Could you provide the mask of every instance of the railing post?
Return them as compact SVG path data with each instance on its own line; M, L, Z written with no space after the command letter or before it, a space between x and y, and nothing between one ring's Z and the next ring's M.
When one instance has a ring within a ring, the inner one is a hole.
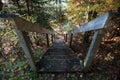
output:
M49 35L47 33L46 35L47 47L49 47Z
M65 34L64 39L65 37L65 42L67 42L67 34Z
M20 42L20 44L24 52L28 62L31 67L32 70L35 71L37 70L35 64L35 63L31 54L32 54L32 51L30 47L29 40L28 36L25 34L28 34L19 30L18 29L16 25L15 28L15 29Z
M55 35L51 34L51 38L52 44L54 41L54 36Z
M70 43L69 47L71 48L72 47L73 35L74 34L70 34Z
M99 30L95 32L91 43L87 54L85 58L84 62L83 66L84 64L84 69L82 69L86 72L90 66L97 52L97 50L99 46L101 41L102 41L102 37L103 37L105 33L104 34L102 30Z

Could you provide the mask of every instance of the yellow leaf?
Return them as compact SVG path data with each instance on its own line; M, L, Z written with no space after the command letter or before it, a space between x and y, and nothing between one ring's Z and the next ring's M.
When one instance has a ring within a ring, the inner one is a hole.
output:
M114 0L106 0L106 3L111 4L113 1Z

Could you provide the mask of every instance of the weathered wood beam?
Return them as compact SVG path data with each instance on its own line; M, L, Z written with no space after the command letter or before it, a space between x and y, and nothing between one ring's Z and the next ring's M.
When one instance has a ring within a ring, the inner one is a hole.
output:
M53 34L53 32L47 29L43 28L44 27L37 24L32 23L26 20L16 16L15 18L14 16L14 20L19 30L23 31L27 31L28 32L29 31L34 32L45 33L49 34Z
M55 35L51 34L51 38L52 44L54 41L54 36Z
M0 14L0 18L14 19L15 22L19 30L29 32L34 32L43 33L54 34L54 32L44 28L45 27L41 26L38 24L33 23L24 19L17 16L18 15L10 14Z
M32 49L31 51L30 46L27 40L28 40L27 34L26 36L25 34L27 33L20 31L15 25L15 29L20 42L20 44L24 52L28 62L31 67L32 70L35 71L37 70L35 64L34 60L33 59L31 53L32 55Z
M83 66L84 64L84 69L82 70L87 71L90 66L92 62L95 57L96 54L101 41L102 41L102 38L105 33L104 34L104 30L99 30L95 32L91 43L87 54L85 58L84 62Z
M30 49L31 50L32 44L31 39L30 41L29 33L24 31L22 31L24 37L26 42ZM33 51L31 51L31 52L32 52Z
M69 34L64 34L65 42L67 42L67 35Z
M68 33L77 33L89 31L93 30L97 30L100 29L105 28L105 24L107 24L107 22L109 19L110 13L106 13L102 15L101 16L94 19L87 23L82 26L81 26L78 28L72 30Z

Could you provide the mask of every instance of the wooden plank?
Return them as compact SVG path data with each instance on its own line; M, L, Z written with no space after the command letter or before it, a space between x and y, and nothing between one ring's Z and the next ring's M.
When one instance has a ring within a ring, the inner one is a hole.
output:
M20 44L26 56L28 62L31 67L32 70L35 71L36 71L36 67L33 59L31 55L31 51L28 44L27 43L27 39L25 38L25 34L19 30L18 30L16 26L15 25L15 29L20 42Z
M35 24L24 19L21 18L17 16L13 18L15 19L14 20L19 30L23 31L27 31L28 33L28 31L32 32L36 32L43 33L53 34L54 32L47 29L43 28L43 26L38 25L40 24Z
M42 57L40 60L39 64L42 64L39 69L40 72L45 72L54 73L58 72L58 73L62 72L63 73L70 72L74 72L72 71L76 72L81 70L80 61L77 55L78 54L76 54L66 45L64 41L60 39L56 39L53 44L55 44L51 46Z
M51 38L52 44L54 41L54 35L52 33Z
M82 26L81 26L78 28L72 30L68 33L77 33L89 31L94 30L105 28L105 25L109 19L110 13L106 13L102 15L101 16L94 19L87 23Z
M25 38L26 44L30 47L27 47L31 50L32 44L31 39L30 41L29 33L24 31L22 31L23 37ZM33 51L31 51L31 52L32 52Z
M66 43L67 41L67 34L64 34L64 37Z
M84 65L83 63L84 67L84 71L87 71L93 60L96 54L101 41L104 34L104 31L100 30L95 32L90 46L88 52L84 61Z
M0 18L14 19L15 22L19 30L23 31L27 31L28 33L28 31L35 32L43 33L54 34L54 32L44 28L45 27L38 25L40 24L35 24L31 22L17 16L18 15L10 14L0 14Z

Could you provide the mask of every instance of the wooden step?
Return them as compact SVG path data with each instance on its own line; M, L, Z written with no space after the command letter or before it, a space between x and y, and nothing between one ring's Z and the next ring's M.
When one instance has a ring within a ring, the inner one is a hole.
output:
M46 59L46 58L49 59L53 59L51 58L58 59L69 59L76 58L76 55L74 54L70 55L45 55L41 58Z
M57 40L52 44L54 45L50 47L40 60L39 63L40 65L39 72L51 72L49 73L56 72L72 72L80 70L80 60L74 52L67 46L63 40Z
M75 69L76 68L77 70L80 66L80 61L77 59L41 59L41 61L42 65L41 63L42 67L41 69L44 69L44 71L53 72L68 72Z

